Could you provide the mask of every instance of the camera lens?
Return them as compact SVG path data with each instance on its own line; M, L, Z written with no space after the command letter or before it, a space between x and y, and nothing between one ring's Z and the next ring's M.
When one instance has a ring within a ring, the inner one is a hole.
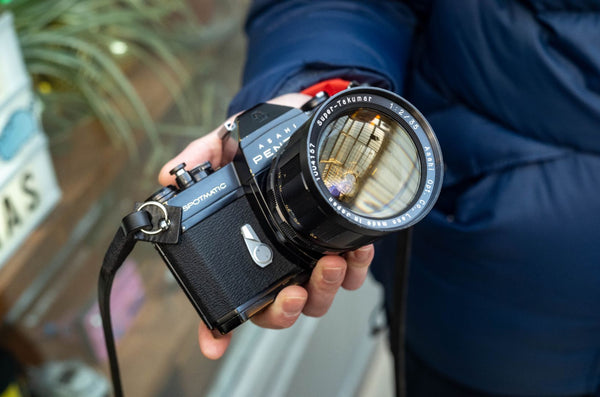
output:
M325 128L322 134L318 148L319 170L325 185L333 197L351 211L364 216L379 219L385 219L401 212L412 202L419 189L422 171L419 153L414 142L402 125L387 115L372 109L362 107L345 114L340 115Z
M359 87L344 91L330 98L313 113L310 119L297 130L272 164L267 189L274 223L285 238L304 248L320 252L349 250L368 243L385 234L412 226L419 221L432 209L441 188L442 174L442 157L438 142L430 126L418 110L402 98L388 91L375 88Z

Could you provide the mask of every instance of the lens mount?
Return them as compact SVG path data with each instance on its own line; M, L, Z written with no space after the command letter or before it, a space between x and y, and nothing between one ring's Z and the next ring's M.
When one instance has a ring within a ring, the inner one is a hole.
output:
M426 216L433 206L440 192L443 174L441 150L431 127L418 110L401 97L386 90L368 87L358 87L343 91L330 98L315 111L309 120L293 136L274 162L270 172L269 189L278 223L287 237L304 245L320 247L320 251L353 249L385 234L410 227Z

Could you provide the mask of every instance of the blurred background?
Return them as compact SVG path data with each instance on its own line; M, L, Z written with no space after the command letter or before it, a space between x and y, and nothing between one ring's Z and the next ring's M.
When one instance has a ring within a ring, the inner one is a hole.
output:
M108 396L108 369L96 299L96 285L102 257L122 217L159 187L155 177L162 165L190 142L223 122L229 102L239 87L245 50L243 23L249 0L52 0L0 0L0 319L0 396L18 390L21 395L58 396ZM246 324L237 330L232 347L223 359L214 362L203 358L197 347L197 315L150 244L138 244L113 285L112 311L124 388L128 396L235 396L388 395L391 383L384 333L373 333L381 322L379 288L371 281L357 293L339 295L330 314L323 319L302 318L292 329L274 333Z

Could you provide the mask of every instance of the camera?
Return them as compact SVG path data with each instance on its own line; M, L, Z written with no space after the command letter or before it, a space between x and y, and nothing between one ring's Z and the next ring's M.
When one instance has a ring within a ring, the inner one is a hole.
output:
M206 325L223 333L227 333L267 306L284 286L305 283L318 259L325 253L342 253L372 242L383 235L410 227L422 219L432 208L440 191L442 178L442 154L432 129L418 110L400 96L383 89L359 86L342 91L331 97L319 95L299 109L267 103L260 104L239 115L228 130L237 134L230 134L224 139L237 139L237 152L232 162L215 171L208 162L189 170L182 163L172 170L177 184L160 189L141 205L148 207L181 207L181 219L178 225L161 224L163 229L177 227L180 233L176 244L153 243Z

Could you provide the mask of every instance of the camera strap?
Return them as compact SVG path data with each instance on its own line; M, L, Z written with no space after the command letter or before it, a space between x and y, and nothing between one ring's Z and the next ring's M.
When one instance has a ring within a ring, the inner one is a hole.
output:
M390 348L393 354L395 371L395 388L397 397L404 397L407 395L406 374L406 320L408 281L410 269L409 263L410 261L412 238L412 227L404 230L397 232L396 249L396 266L394 272L394 287L392 307L393 313L390 317Z
M181 228L182 209L178 207L171 207L158 202L151 201L135 205L137 209L123 218L121 224L114 237L105 255L98 280L98 303L103 326L104 338L108 356L113 387L114 397L123 397L123 395L110 311L110 297L112 285L117 272L139 240L167 244L174 244L178 242Z

